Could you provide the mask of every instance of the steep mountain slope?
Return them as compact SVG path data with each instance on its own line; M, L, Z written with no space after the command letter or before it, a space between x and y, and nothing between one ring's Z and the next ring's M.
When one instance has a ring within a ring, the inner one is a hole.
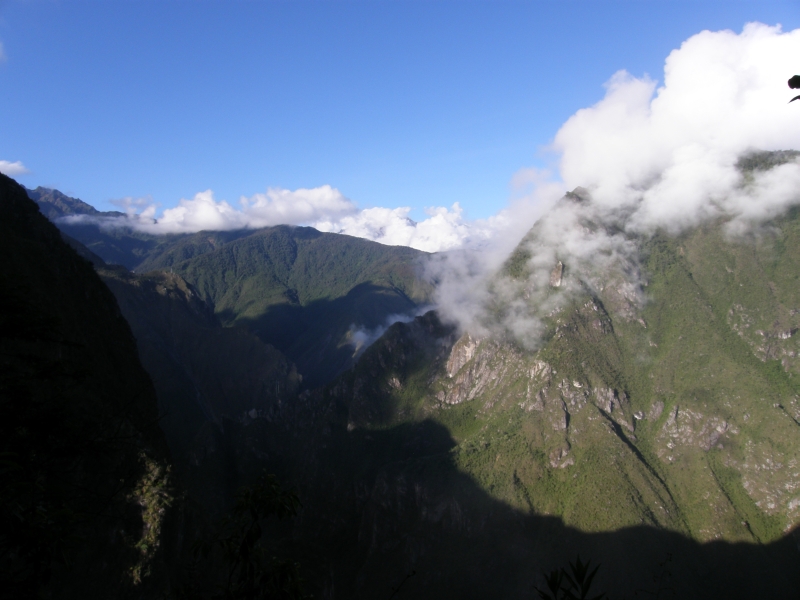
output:
M81 243L108 263L123 265L132 270L161 245L172 241L176 236L156 236L133 230L129 227L122 227L115 225L124 214L116 211L102 212L78 199L67 196L57 190L39 187L34 190L27 190L28 196L37 203L44 215L58 226L60 230Z
M348 341L351 327L374 328L383 324L389 315L412 313L427 300L428 290L415 274L415 263L425 254L406 247L390 247L348 236L321 233L311 228L281 226L259 230L226 242L231 234L201 233L188 237L169 251L145 263L147 269L172 269L197 288L203 299L210 304L225 325L244 327L278 349L294 362L309 388L328 381L352 363L355 348ZM207 244L216 249L202 253L197 248ZM189 254L192 258L179 260Z
M224 328L207 305L199 298L197 292L178 275L160 272L136 275L120 267L100 265L98 272L115 297L134 334L142 364L154 382L159 402L160 425L170 446L175 467L195 499L214 513L226 508L239 485L234 458L230 456L225 423L267 416L283 402L290 401L296 395L299 379L293 367L282 354L242 328Z
M602 565L594 588L613 597L709 598L794 597L799 589L797 536L776 534L777 540L760 544L716 540L700 543L670 513L683 510L682 498L671 499L671 474L637 448L634 434L620 432L618 407L608 419L592 400L566 417L560 400L545 398L540 409L525 410L527 384L531 379L548 380L545 372L531 373L524 364L537 365L525 352L502 343L461 337L430 313L408 324L398 323L367 351L354 369L323 390L302 396L271 419L256 419L242 428L239 455L253 459L259 455L284 456L285 477L297 484L305 511L293 537L306 554L307 578L324 598L406 597L411 598L531 598L534 585L543 586L542 574L580 555ZM563 454L565 438L573 445Z
M59 191L54 189L46 188L40 186L33 190L27 190L28 196L38 204L42 213L52 221L59 218L70 215L87 215L96 216L100 215L113 216L122 216L124 213L102 213L86 203L78 199L67 196Z
M23 188L0 174L0 245L4 258L0 279L0 470L0 577L3 597L142 597L165 587L175 538L169 526L173 496L168 453L160 430L154 390L137 357L134 341L113 297L89 264L63 242L59 233L27 197Z

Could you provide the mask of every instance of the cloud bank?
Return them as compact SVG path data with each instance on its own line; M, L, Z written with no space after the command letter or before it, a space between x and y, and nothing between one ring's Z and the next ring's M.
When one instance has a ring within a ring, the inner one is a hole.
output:
M792 95L786 82L799 68L800 30L783 33L780 28L751 22L740 33L703 31L687 40L666 58L663 85L647 77L637 78L622 70L608 80L605 95L596 105L576 112L558 131L551 149L559 155L559 175L565 189L586 188L572 199L554 204L544 215L518 216L531 225L537 218L536 235L524 243L526 276L524 282L498 276L498 259L482 253L450 253L431 264L431 277L439 283L438 298L440 313L465 328L484 334L495 326L514 335L528 347L537 347L543 316L558 310L559 302L571 293L570 277L555 291L550 278L560 260L574 277L601 288L605 283L597 277L598 272L614 278L624 302L637 303L638 265L631 235L648 235L659 229L674 233L710 219L726 218L729 233L740 232L780 213L800 201L800 163L795 157L774 169L744 173L737 165L742 157L757 151L800 149L800 106L787 104ZM492 306L495 317L494 325L489 324L487 306ZM541 190L544 183L536 182L533 188Z
M0 160L0 172L8 176L13 177L30 173L30 171L25 167L21 161L11 162L3 160ZM2 55L2 48L0 45L0 58Z
M215 199L212 190L202 191L190 199L181 199L177 206L157 214L157 206L148 199L125 198L114 202L126 215L113 217L71 216L64 218L74 222L94 221L105 227L129 227L149 233L186 233L204 230L226 230L284 225L309 225L321 231L356 236L389 245L403 245L430 252L436 252L486 240L505 227L509 217L504 213L484 221L467 221L458 202L449 207L435 207L426 209L427 218L417 223L408 217L410 207L359 209L354 202L329 185L315 188L291 190L275 188L268 189L265 193L241 198L237 206Z
M800 30L784 33L778 28L750 22L739 35L731 31L701 32L686 41L666 59L663 86L656 88L656 81L619 71L606 84L606 96L593 107L580 110L565 123L556 135L554 149L561 154L560 173L568 189L581 186L590 190L593 200L610 211L627 211L627 227L645 232L660 227L676 231L720 215L766 218L795 201L781 190L773 175L759 177L748 190L741 190L742 177L735 164L743 154L755 150L800 149L800 107L788 104L791 94L786 82L797 69L800 52ZM780 179L800 184L800 166L783 166Z

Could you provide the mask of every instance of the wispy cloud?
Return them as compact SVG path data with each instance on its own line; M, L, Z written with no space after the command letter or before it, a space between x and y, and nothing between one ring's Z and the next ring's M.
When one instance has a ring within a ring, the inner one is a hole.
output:
M353 348L354 352L353 356L357 358L373 343L381 337L389 327L398 322L405 323L411 322L416 317L424 314L433 307L425 305L407 314L391 314L386 317L383 324L371 329L353 324L351 324L347 337L347 341Z
M25 167L21 161L10 162L4 160L0 160L0 172L11 177L27 174L31 172ZM0 46L0 52L3 50Z

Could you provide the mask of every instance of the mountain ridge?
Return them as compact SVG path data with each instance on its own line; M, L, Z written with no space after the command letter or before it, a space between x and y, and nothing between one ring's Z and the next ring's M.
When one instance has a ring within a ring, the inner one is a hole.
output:
M321 232L309 227L281 226L230 231L161 235L146 234L124 227L88 222L71 222L60 217L62 212L54 212L56 226L107 262L119 264L134 272L167 271L179 275L198 291L203 300L212 308L224 326L243 328L259 336L263 342L276 348L295 364L307 388L325 383L353 364L358 349L351 340L354 331L381 328L394 314L409 318L422 306L430 303L432 288L420 277L419 264L427 254L410 248L388 246L350 236ZM84 203L47 189L47 193L27 192L49 213L62 204L79 214L109 216L105 213L89 213Z

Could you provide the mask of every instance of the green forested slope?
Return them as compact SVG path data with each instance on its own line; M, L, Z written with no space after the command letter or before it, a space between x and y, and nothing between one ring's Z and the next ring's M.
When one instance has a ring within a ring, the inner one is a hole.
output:
M276 347L295 362L307 386L313 387L329 380L352 362L355 348L347 342L351 327L374 328L383 324L388 315L412 312L428 299L429 291L417 275L417 261L425 254L409 248L387 246L348 236L321 233L311 228L282 226L236 234L199 233L188 237L163 254L154 256L140 268L175 271L191 283L211 306L224 325L242 327L254 332L264 341Z
M351 342L353 331L381 328L392 314L410 315L430 300L431 288L420 279L417 267L426 254L406 247L392 247L344 235L323 233L307 227L278 226L255 230L249 229L162 235L147 234L122 225L120 213L101 213L77 199L65 196L56 190L38 188L27 193L66 235L77 240L107 263L120 265L138 273L158 271L178 274L200 291L202 299L212 307L223 325L248 329L286 355L297 367L306 388L323 384L353 364L356 348ZM69 216L83 218L69 221Z
M538 352L526 351L509 342L463 336L454 346L448 364L411 378L427 383L410 386L401 379L390 395L397 407L384 419L363 418L367 426L405 421L410 414L433 418L444 424L459 443L458 463L496 497L540 513L557 515L585 530L604 530L645 523L667 527L704 541L714 539L772 541L800 522L800 405L797 385L800 290L795 269L800 251L800 221L795 211L765 228L758 239L728 239L719 223L673 238L658 234L641 247L646 282L644 304L632 314L621 302L622 292L613 285L575 297L548 320L549 340ZM374 405L370 396L357 406ZM491 451L480 452L481 444L490 444Z

